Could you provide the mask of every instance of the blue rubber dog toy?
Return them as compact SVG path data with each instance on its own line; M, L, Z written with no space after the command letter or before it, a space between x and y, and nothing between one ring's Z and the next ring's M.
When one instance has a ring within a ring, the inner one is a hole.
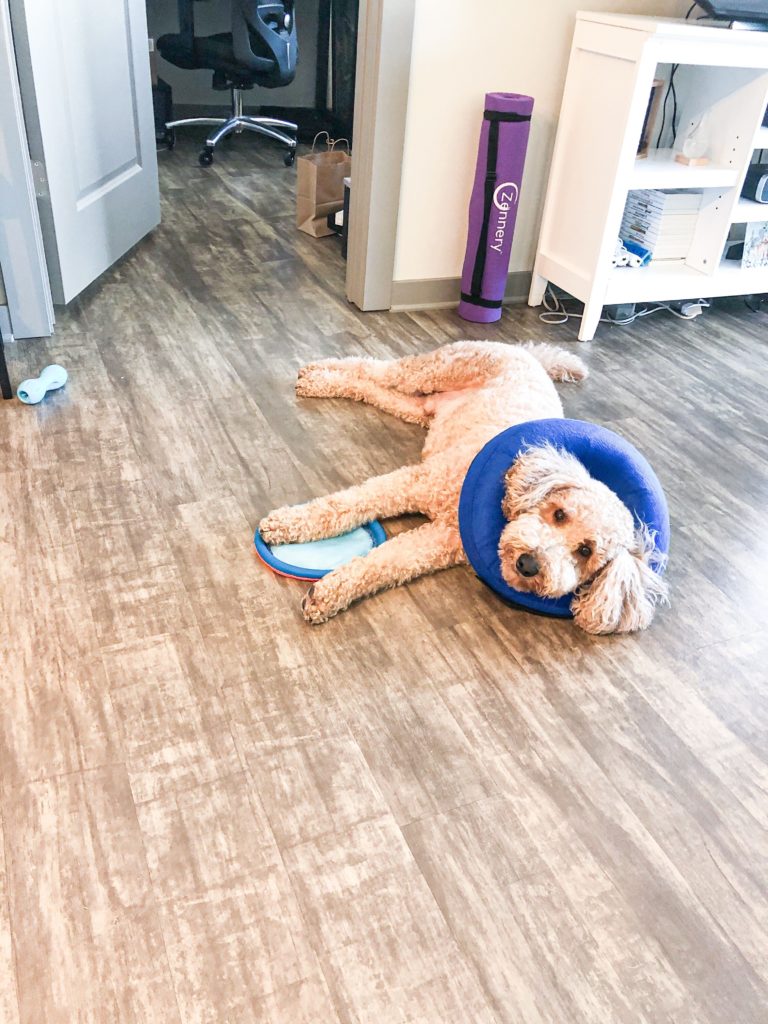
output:
M38 377L25 380L17 388L17 398L25 404L38 404L48 391L59 389L64 386L68 378L68 373L63 367L57 364L52 364L43 369Z

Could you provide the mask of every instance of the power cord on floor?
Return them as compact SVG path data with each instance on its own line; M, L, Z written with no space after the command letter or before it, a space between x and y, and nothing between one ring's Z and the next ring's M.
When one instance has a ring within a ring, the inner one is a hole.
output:
M566 310L561 300L554 291L550 284L545 291L543 302L546 311L539 314L539 319L544 323L552 325L558 325L566 323L570 318L579 319L583 317L582 313ZM620 319L615 319L608 317L601 317L599 322L617 325L628 325L640 318L664 310L680 319L691 320L700 314L701 308L694 313L684 314L666 303L656 303L640 307L631 317ZM706 308L710 307L710 302L704 299L700 299L695 302L696 307Z

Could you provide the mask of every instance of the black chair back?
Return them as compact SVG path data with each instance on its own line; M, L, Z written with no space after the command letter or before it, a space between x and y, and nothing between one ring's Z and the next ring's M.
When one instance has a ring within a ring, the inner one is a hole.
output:
M259 74L259 84L269 87L279 87L289 84L295 76L298 52L294 5L294 0L276 0L269 2L262 0L232 0L232 26L234 55L238 63Z
M298 53L294 6L294 0L231 0L231 28L234 59L241 69L243 80L253 75L260 85L267 87L279 87L289 84L295 76ZM198 66L195 45L194 0L178 0L179 33L172 38L177 40L172 61L180 66L193 68Z

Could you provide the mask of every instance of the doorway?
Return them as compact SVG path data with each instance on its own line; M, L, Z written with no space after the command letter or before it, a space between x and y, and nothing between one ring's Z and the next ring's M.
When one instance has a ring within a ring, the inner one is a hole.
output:
M357 53L351 69L349 20L357 0L340 0L339 8L323 21L320 3L316 20L309 19L316 59L319 39L325 35L331 44L324 59L316 60L293 104L299 110L308 95L312 111L327 115L335 134L352 125L355 149L349 232L349 257L344 271L343 294L362 310L386 309L390 306L409 71L414 3L400 0L360 0L358 30L353 48ZM10 0L14 12L15 52L12 44L6 50L4 72L18 71L23 94L30 91L30 57L28 41L20 38L27 29L28 0ZM23 152L25 167L16 168L16 175L31 181L32 166L37 164L42 181L46 176L47 140L36 134L38 151L30 161ZM52 320L47 328L39 315L30 319L34 324L33 332L24 328L24 318L18 311L14 319L17 337L44 336L52 331ZM50 269L46 264L38 245L39 277L44 282ZM36 303L38 314L45 312L45 298L39 295L24 301ZM153 21L160 0L149 0L148 13ZM135 19L145 8L133 0L129 5ZM141 80L141 61L146 59L138 48L134 56L139 61L137 78ZM40 6L35 4L36 23L45 18ZM133 35L141 37L147 31L133 25ZM9 0L1 0L7 15ZM9 117L3 110L3 130ZM26 232L33 241L34 228ZM321 79L327 79L324 94ZM354 104L350 85L354 82ZM345 55L342 60L334 48Z

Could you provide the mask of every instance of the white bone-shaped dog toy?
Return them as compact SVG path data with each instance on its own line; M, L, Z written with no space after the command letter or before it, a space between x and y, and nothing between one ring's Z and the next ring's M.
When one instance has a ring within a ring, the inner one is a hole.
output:
M51 364L43 369L38 377L25 380L17 388L17 399L26 404L36 404L40 402L48 391L55 390L63 387L68 378L68 373L63 367L57 364Z

